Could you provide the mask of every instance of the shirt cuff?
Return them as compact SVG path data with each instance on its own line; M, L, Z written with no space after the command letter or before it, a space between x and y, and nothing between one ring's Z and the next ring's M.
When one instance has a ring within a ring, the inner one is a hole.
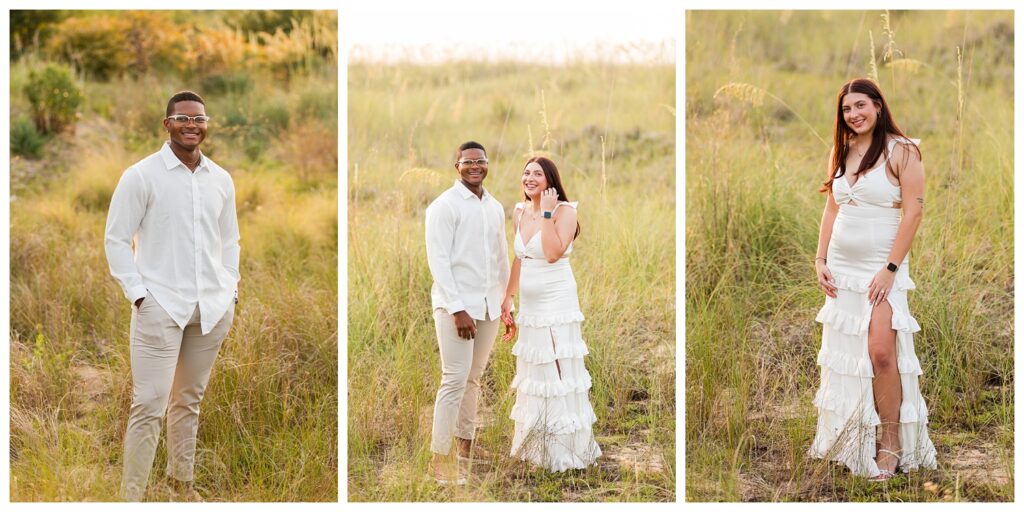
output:
M136 302L141 298L143 298L149 293L145 286L140 285L132 288L129 292L128 297L132 304Z
M465 311L466 308L462 301L458 300L451 302L447 304L445 309L449 312L448 313L453 315L460 311Z

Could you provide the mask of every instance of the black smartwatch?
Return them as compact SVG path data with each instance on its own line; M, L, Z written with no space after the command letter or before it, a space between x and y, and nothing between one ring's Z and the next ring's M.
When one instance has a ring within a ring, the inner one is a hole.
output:
M548 219L552 218L552 211L544 211L543 214L543 218Z
M891 272L895 273L897 271L898 267L897 265L891 262L889 262L886 268L888 270Z

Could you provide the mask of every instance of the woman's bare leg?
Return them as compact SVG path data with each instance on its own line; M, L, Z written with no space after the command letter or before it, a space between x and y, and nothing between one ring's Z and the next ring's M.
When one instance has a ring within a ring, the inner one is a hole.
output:
M872 309L868 335L868 348L874 372L873 387L875 404L882 426L882 433L878 442L879 451L875 458L880 469L894 471L898 462L897 457L881 451L885 449L900 454L899 426L900 422L900 408L902 401L902 386L897 364L896 333L891 327L892 309L888 301L883 301Z

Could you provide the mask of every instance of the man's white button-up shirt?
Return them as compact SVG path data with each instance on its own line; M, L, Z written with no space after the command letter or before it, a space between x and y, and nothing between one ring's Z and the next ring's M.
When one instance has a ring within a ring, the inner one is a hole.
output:
M126 296L132 303L148 294L148 300L155 300L183 330L198 305L200 312L202 334L209 333L226 312L236 295L239 272L240 239L236 214L234 185L229 173L204 155L193 173L175 156L167 142L161 150L132 165L123 174L112 196L105 231L105 250L111 273L120 283Z
M432 202L426 211L426 248L429 267L434 280L431 293L433 309L441 308L452 314L464 310L474 319L485 320L488 314L491 321L500 318L502 300L510 273L505 228L505 215L502 205L485 190L479 198L457 179L455 184Z

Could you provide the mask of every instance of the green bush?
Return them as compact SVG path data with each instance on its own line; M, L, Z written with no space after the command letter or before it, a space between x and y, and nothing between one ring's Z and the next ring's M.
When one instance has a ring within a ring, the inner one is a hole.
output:
M47 41L46 54L50 57L72 64L89 76L102 80L107 80L127 70L130 60L128 33L130 26L124 21L110 16L91 16L67 19L57 26L52 37Z
M52 33L54 25L67 16L68 11L52 10L10 10L10 45L12 58L17 58L45 43Z
M200 83L203 94L212 95L234 94L243 95L251 91L254 84L253 80L246 72L238 72L236 73L224 73L212 75L203 78Z
M28 81L25 87L24 91L31 105L33 120L39 131L45 134L53 134L59 132L74 124L77 108L82 103L83 95L72 77L72 73L69 67L56 64L48 64L42 68L30 71Z
M279 30L289 34L294 26L293 20L302 20L310 15L310 11L290 10L247 10L245 11L230 11L226 14L225 19L227 25L244 33L252 33L263 32L271 34Z
M11 127L11 151L15 154L35 159L39 159L43 147L47 139L45 135L39 132L34 123L26 116L19 116Z
M186 38L187 27L176 25L166 13L145 11L127 11L114 13L100 13L79 17L68 18L56 26L45 48L49 57L67 62L81 70L88 76L104 81L129 73L135 76L143 75L152 69L181 73L187 66L183 57L189 50Z
M312 86L307 86L302 89L299 95L298 103L296 107L297 113L306 118L317 118L323 121L330 122L336 122L337 118L337 95L335 91Z
M256 121L269 132L276 133L288 128L291 116L288 106L288 97L282 94L267 96L264 100L254 105Z

